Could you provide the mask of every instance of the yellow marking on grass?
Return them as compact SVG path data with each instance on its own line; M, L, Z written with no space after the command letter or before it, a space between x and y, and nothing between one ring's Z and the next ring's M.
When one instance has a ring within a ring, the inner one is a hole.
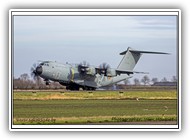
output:
M71 73L72 73L71 77L71 81L75 80L74 79L74 69L71 68Z

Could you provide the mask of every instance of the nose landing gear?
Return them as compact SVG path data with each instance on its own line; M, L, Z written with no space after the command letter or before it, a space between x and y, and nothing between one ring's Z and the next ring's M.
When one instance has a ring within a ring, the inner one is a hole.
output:
M49 80L45 80L45 84L48 85L50 85L50 81Z

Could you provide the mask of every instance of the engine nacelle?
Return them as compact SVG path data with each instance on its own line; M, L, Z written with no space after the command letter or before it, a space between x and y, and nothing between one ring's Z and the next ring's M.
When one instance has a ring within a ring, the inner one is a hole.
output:
M92 75L92 76L96 75L96 69L93 67L89 67L85 70L87 70L86 73L88 75Z
M114 70L116 69L108 69L107 73L107 77L108 76L112 77L117 75L116 71Z

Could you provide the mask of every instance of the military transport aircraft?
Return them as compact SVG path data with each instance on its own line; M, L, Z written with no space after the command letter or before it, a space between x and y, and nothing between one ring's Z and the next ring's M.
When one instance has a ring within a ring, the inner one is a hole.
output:
M31 76L35 79L43 78L47 86L52 81L58 82L62 85L66 86L67 91L68 90L79 90L80 87L84 90L96 90L94 89L117 83L118 82L123 81L132 77L131 74L137 73L141 73L145 74L145 72L139 72L133 71L133 70L139 59L143 53L158 54L167 54L169 53L158 52L142 51L134 50L130 47L125 51L119 54L124 55L123 58L116 69L110 68L110 64L104 63L97 67L90 65L85 61L79 64L63 64L51 61L44 61L42 62L38 65L34 65L31 69Z

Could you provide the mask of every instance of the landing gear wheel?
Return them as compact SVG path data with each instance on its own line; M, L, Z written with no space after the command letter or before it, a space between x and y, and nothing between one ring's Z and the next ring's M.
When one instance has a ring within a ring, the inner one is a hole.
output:
M87 90L92 91L90 90L95 90L95 88L93 87L83 87L83 90Z
M66 90L75 90L75 91L79 90L79 86L73 86L75 85L71 86L66 86Z
M46 85L50 85L50 82L46 81L45 85L46 83Z

